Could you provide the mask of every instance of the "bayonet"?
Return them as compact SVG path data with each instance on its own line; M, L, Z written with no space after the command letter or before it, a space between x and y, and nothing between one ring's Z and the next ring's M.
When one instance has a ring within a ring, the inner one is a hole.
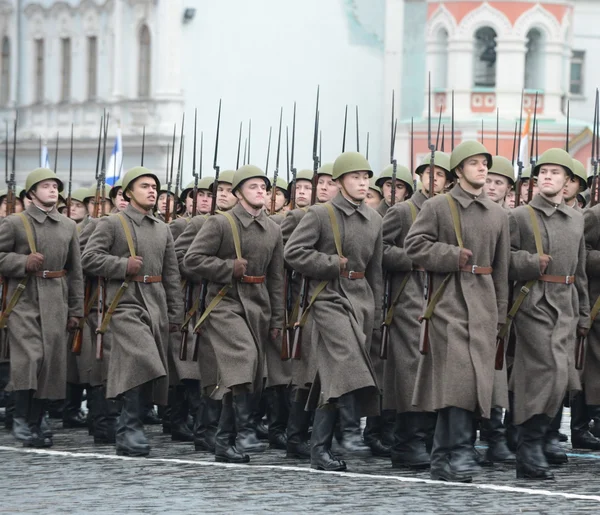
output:
M141 154L141 161L140 166L143 166L144 164L145 143L145 124L143 127L142 143Z
M237 153L236 164L236 171L239 167L240 160L241 144L242 134L243 122L240 122L239 134L238 141Z
M271 198L270 213L271 215L275 214L276 204L276 194L277 190L276 188L279 171L280 152L281 146L282 120L283 107L282 109L281 107L280 112L277 148L276 155L276 161L275 165L273 182L271 186Z
M346 138L347 121L348 109L348 105L346 104L345 110L344 123L343 136L342 149L342 153L345 152Z
M528 189L527 204L531 201L533 195L534 177L534 170L536 163L536 158L534 158L534 154L535 132L537 120L537 112L538 96L538 92L536 92L535 97L534 110L534 114L532 130L532 135L530 155L530 163L531 167L530 180L528 185Z

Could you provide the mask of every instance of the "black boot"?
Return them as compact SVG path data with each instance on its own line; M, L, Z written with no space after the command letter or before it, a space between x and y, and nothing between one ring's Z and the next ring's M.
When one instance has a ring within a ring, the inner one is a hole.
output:
M116 443L116 433L117 423L120 411L119 401L112 399L106 399L106 390L104 386L97 386L89 389L89 394L93 400L94 407L93 411L94 415L94 422L93 420L94 431L93 435L95 444L112 444Z
M196 451L205 451L215 453L215 445L216 435L220 421L222 406L222 402L211 398L207 396L202 396L199 409L195 418L194 435L194 443Z
M289 414L289 391L287 387L283 386L268 388L265 392L267 396L268 435L269 442L271 448L287 450L287 435L286 431Z
M342 396L338 402L338 407L340 431L340 435L339 444L347 451L356 454L366 456L370 454L370 449L364 443L360 427L360 418L357 411L356 399L353 393L349 393Z
M588 415L592 422L590 430L591 433L598 438L600 438L600 405L589 405L588 403L587 407Z
M231 394L226 394L223 400L217 429L215 437L215 461L229 463L248 463L250 460L249 456L236 447L235 415L231 399Z
M304 389L297 389L292 396L292 399L287 426L287 451L286 458L310 459L310 452L309 429L311 422L312 412L305 410L306 401L308 397L308 391Z
M6 430L11 431L13 427L13 420L14 416L15 406L14 392L5 392L5 415L4 426Z
M506 429L506 442L508 447L511 452L515 453L517 449L518 439L518 430L517 426L513 423L513 419L512 415L514 411L514 394L509 391L508 394L509 404L509 408L506 412L504 422Z
M116 451L118 455L133 456L147 456L150 452L150 446L144 431L143 423L146 406L143 393L143 386L139 386L126 392L122 396L122 409L117 423L116 440Z
M549 464L554 465L561 465L568 462L567 456L563 448L560 444L560 435L559 431L562 419L563 406L561 405L555 417L551 421L546 434L544 448L544 453Z
M188 428L188 407L186 395L186 388L182 385L173 387L173 394L170 400L170 427L171 439L172 441L193 442L194 438L193 432Z
M331 448L336 418L336 411L334 406L329 405L315 410L315 416L313 424L311 439L311 468L319 470L334 471L342 471L346 470L346 463L334 457L331 452Z
M172 408L175 402L175 398L176 394L174 386L169 386L168 391L167 406L160 406L158 409L158 416L160 417L162 425L162 434L171 434L171 418Z
M516 463L516 456L508 448L506 436L506 429L502 421L502 408L491 408L490 419L482 419L482 430L487 434L488 448L486 452L486 459L493 463Z
M519 438L516 458L517 462L516 474L518 479L524 478L545 480L554 478L543 450L544 442L550 423L550 418L545 415L539 414L530 418L526 422L519 426Z
M201 391L200 382L197 380L182 380L185 387L185 393L188 409L188 422L190 419L192 424L188 423L190 429L193 433L197 418L197 415L200 409L201 403Z
M75 428L87 428L87 422L85 416L81 410L81 408L83 393L85 387L82 385L71 383L67 383L66 397L62 413L62 424L64 429Z
M429 468L430 464L430 457L426 450L425 441L425 433L423 429L423 420L427 413L412 412L396 413L396 421L394 429L394 443L391 449L391 460L393 468L400 468L423 469Z
M28 418L31 395L31 390L18 390L14 392L14 409L12 433L16 440L23 443L23 444L31 442L32 435L29 427Z
M254 411L253 400L253 395L249 393L242 393L233 396L233 407L235 418L235 425L237 433L235 446L242 452L264 452L269 445L265 442L261 441L257 438L255 425L253 424L252 415Z
M572 396L571 401L571 440L573 449L579 449L600 450L600 439L593 435L590 431L590 420L585 399L585 395L583 391L579 391Z
M144 425L158 425L162 423L163 419L157 413L155 406L152 402L148 402L144 407L143 422Z
M45 435L41 427L42 420L44 416L44 400L33 397L33 392L31 392L28 417L29 428L31 433L31 440L27 442L23 442L23 447L46 448L53 446L52 435L47 433L47 430Z
M378 457L390 457L390 446L384 444L383 439L384 427L385 421L383 415L379 416L375 416L367 417L363 435L364 442L371 450L372 455Z

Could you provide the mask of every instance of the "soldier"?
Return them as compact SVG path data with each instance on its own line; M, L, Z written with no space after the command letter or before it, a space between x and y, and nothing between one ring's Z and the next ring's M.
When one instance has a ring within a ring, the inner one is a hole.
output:
M7 190L0 190L0 219L5 218L7 215L6 210L7 212ZM15 197L15 213L21 213L24 209L23 202L18 194L20 188L17 188L17 193Z
M540 194L533 198L528 207L517 208L511 212L511 278L516 281L515 290L518 294L515 304L518 310L513 322L516 339L514 363L510 381L510 389L514 395L514 423L520 427L517 451L517 478L550 479L554 477L549 468L549 463L561 464L568 460L555 437L549 438L548 431L551 419L555 416L562 403L568 387L576 388L568 383L574 379L570 371L574 337L585 337L590 326L585 259L584 223L582 215L566 206L563 200L563 192L569 178L574 178L572 158L562 149L550 149L541 156L533 172L538 179Z
M381 190L383 198L377 209L380 215L383 217L391 205L393 169L393 165L391 164L384 169L375 183ZM408 198L412 195L414 187L411 173L406 166L397 165L397 174L405 178L405 180L396 179L396 185L395 202L401 202Z
M429 333L430 349L420 360L413 397L413 405L421 411L438 411L431 457L431 479L468 482L480 468L473 452L473 425L475 413L489 419L494 381L496 326L505 320L508 288L509 240L508 216L506 212L487 198L483 190L492 158L483 145L474 141L466 141L457 146L451 154L450 168L458 176L459 182L449 193L432 198L424 204L404 241L408 259L426 270L430 278L429 291L433 292L422 322Z
M531 175L531 166L527 166L522 170L521 179L521 183L520 204L525 206L528 202L529 188L529 182ZM534 177L534 183L532 191L532 198L538 193L537 178L538 177Z
M221 398L213 398L212 394L215 393L218 380L216 356L210 343L203 334L197 334L199 355L198 362L201 384L201 396L199 408L195 415L193 432L195 451L215 452L215 437L221 410ZM183 263L184 257L207 218L206 214L191 218L185 229L175 242L175 249L180 269L181 276L188 281L193 281L196 287L192 298L199 298L203 277L186 268ZM231 185L235 171L231 170L220 171L217 189L216 207L221 211L228 211L237 203L237 199L231 192ZM189 338L194 337L193 329L196 320L201 313L196 310L192 315L188 327L190 334ZM211 178L212 183L208 185L208 190L213 191L215 178Z
M337 181L340 191L330 203L311 207L288 240L285 251L286 260L291 267L311 279L308 296L312 303L313 338L318 338L315 350L316 374L312 382L310 405L316 407L311 442L311 468L328 470L346 470L346 463L332 455L331 446L336 416L335 408L338 401L344 405L349 398L354 408L350 413L359 417L379 414L379 394L374 371L369 355L372 333L380 324L382 291L381 261L382 255L381 218L363 202L368 191L369 179L373 175L370 165L361 154L346 151L335 160L332 178Z
M207 298L208 306L201 319L204 335L212 345L218 362L218 390L226 389L216 437L215 461L245 463L250 460L245 451L265 451L266 445L258 441L252 421L252 395L261 390L264 376L264 346L268 338L278 342L283 326L283 248L281 230L264 212L264 203L269 180L259 168L247 164L235 172L231 190L238 198L238 204L228 213L208 218L200 230L184 258L184 267L203 277L210 278Z
M124 211L115 216L101 218L87 244L82 259L84 270L90 275L106 278L106 298L110 307L102 322L100 331L110 329L111 347L106 396L110 398L122 397L123 405L117 426L116 443L117 455L147 456L151 450L143 429L144 403L152 397L155 404L166 404L168 387L167 368L168 332L178 332L182 308L179 273L171 234L167 226L151 215L161 185L156 175L145 167L137 167L128 171L123 180L123 194L131 202Z
M417 215L430 195L430 154L415 171L422 183L422 189L414 194L409 201L396 204L387 211L383 221L383 267L391 277L391 297L386 320L390 330L388 356L384 364L383 409L396 411L391 457L392 467L397 468L429 468L429 453L436 417L434 412L421 411L411 403L420 359L419 342L420 325L418 319L423 310L424 270L411 262L406 255L404 240ZM453 183L453 176L450 170L450 155L436 151L434 158L434 195L442 194L448 184ZM404 181L410 180L410 171Z
M376 185L377 177L371 177L369 184L369 190L366 197L365 202L368 206L376 210L379 206L383 198L381 193L381 189Z
M174 240L178 238L185 229L192 217L193 203L193 197L194 181L184 189L180 196L180 201L185 207L185 211L181 217L172 217L172 221L170 227ZM204 215L209 213L212 205L212 191L209 189L214 181L214 177L205 177L198 180L196 214Z
M70 218L78 224L86 219L88 215L87 207L85 204L85 199L87 198L88 188L79 188L72 192L71 197L70 214ZM78 226L79 232L82 227Z
M270 213L272 198L272 193L273 187L271 186L267 193L267 196L265 200L265 205L264 209L272 216L279 215L274 221L279 224L281 223L281 217L285 216L285 207L289 201L289 184L282 178L278 176L275 188L276 196L274 213ZM274 181L271 177L270 182Z
M113 212L118 212L122 211L126 208L129 203L123 196L123 192L122 183L123 179L121 178L115 182L109 193L110 198L114 206Z
M572 171L574 175L573 177L569 177L563 192L565 204L569 207L579 210L577 195L588 189L587 180L587 173L583 164L579 161L575 159L572 159L573 163Z
M514 170L513 166L509 160L501 156L493 156L493 165L488 174L484 188L484 192L488 198L497 204L503 206L508 193L514 188L515 181L514 176Z
M310 205L313 186L313 170L308 169L304 169L297 172L296 176L295 189L294 193L295 195L294 201L295 207L300 209L308 207ZM291 198L292 192L292 184L288 184L288 198Z
M96 195L98 191L98 185L92 185L88 190L88 194L84 200L90 217L103 216L108 215L113 208L112 199L110 194L111 192L111 186L105 185L104 189L104 198L100 201L100 205L96 211ZM102 196L102 190L100 187L99 195Z
M169 202L169 221L174 220L179 210L179 202L175 195L173 186L169 190L165 180L159 193L155 208L156 216L160 221L165 221L167 213L167 198L170 197Z
M62 183L51 170L41 168L29 173L26 182L26 194L33 201L24 213L12 215L3 222L0 234L0 274L8 279L8 304L0 320L0 328L6 325L10 344L10 387L15 393L15 405L13 434L24 446L47 447L52 445L52 434L41 429L45 400L64 399L67 367L65 347L66 330L72 331L78 326L78 318L83 315L83 293L81 264L75 223L59 214L55 208Z

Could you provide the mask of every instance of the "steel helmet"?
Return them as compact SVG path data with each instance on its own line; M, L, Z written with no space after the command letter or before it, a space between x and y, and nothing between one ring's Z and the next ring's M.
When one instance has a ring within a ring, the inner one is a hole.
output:
M494 174L503 176L509 179L510 183L514 186L515 182L514 169L511 161L504 157L500 156L493 156L493 166L489 170L488 174Z
M374 175L370 165L364 156L357 152L344 152L336 159L333 165L333 174L332 176L333 180L337 180L346 174L355 172L364 171L369 172L369 179Z
M326 163L319 167L317 171L317 176L324 175L326 175L332 177L333 175L333 167L334 167L333 163Z
M450 155L444 152L436 151L434 155L434 165L446 171L449 178L454 178L454 174L451 172L450 159ZM431 155L429 152L425 157L420 165L416 168L415 173L418 175L420 175L425 171L429 169L429 165L431 161Z
M259 167L252 165L244 165L237 170L234 174L232 181L232 193L235 193L242 183L249 179L254 178L260 178L264 180L268 190L270 188L271 184L269 179Z
M32 170L28 175L26 179L25 188L26 194L30 199L29 193L34 186L43 181L48 180L55 180L58 185L59 192L62 192L64 187L62 182L53 171L47 168L39 168Z
M573 158L573 166L572 170L575 176L575 177L579 178L579 181L582 189L580 190L583 191L588 188L587 179L588 179L586 170L584 166L580 161Z
M549 164L553 164L562 166L570 176L574 176L573 169L573 160L569 154L565 150L558 148L551 148L543 153L536 163L535 169L533 171L533 175L536 176L539 174L539 170L542 165Z
M156 174L147 168L140 166L138 166L131 169L127 172L123 178L122 184L123 190L123 196L126 200L130 200L129 196L127 195L127 191L139 177L148 176L154 178L156 182L157 188L157 192L161 190L160 180Z
M452 152L450 158L450 169L454 172L459 165L465 160L470 157L478 155L486 155L488 170L493 166L493 160L491 155L485 147L484 145L477 141L470 140L472 141L465 141L456 146Z
M396 179L401 181L405 183L407 187L410 191L411 196L414 188L413 179L409 169L406 166L396 165ZM393 176L393 165L391 164L384 169L377 180L375 184L381 189L387 180L391 180Z

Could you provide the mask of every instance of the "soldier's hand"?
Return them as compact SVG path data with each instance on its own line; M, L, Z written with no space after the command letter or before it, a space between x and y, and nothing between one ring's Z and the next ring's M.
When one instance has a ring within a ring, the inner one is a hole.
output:
M41 270L43 266L44 256L41 254L36 252L28 255L26 263L26 272L31 273L37 272Z
M126 276L133 276L138 275L143 265L143 258L140 256L136 256L134 257L132 256L128 258Z
M242 259L235 259L234 261L233 272L233 277L236 279L240 279L244 274L245 276L248 262L246 259L240 258Z
M271 341L276 342L278 341L281 336L281 329L277 328L271 328L269 332L269 334Z
M463 267L466 266L469 260L473 255L472 251L469 251L471 250L465 248L461 248L460 250L459 263L459 267Z
M80 321L78 317L69 317L67 321L67 329L69 332L73 332L77 329L79 325L79 321Z
M584 327L578 326L577 329L577 336L581 338L585 338L588 334L589 333L589 329Z
M348 259L348 258L340 256L339 259L339 263L340 271L345 271L347 267Z
M178 324L169 324L169 331L170 333L174 333L179 332L181 328L180 327Z
M540 264L540 274L544 274L551 260L551 256L545 254L541 254L539 258Z

